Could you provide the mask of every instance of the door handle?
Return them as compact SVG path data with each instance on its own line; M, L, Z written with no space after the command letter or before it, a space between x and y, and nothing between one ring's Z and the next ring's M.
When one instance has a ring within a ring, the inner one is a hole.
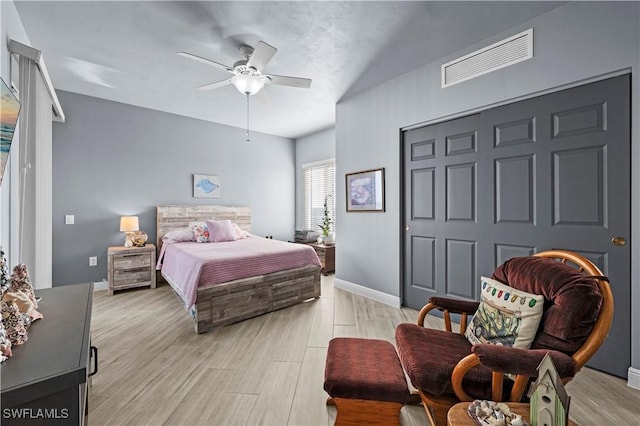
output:
M623 246L626 244L626 240L622 237L618 236L611 238L611 242L616 246Z
M409 225L405 225L405 231L409 231L410 230L410 226Z

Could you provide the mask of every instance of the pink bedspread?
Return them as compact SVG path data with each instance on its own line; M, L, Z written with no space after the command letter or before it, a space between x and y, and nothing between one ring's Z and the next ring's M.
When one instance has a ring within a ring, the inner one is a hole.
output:
M243 239L229 242L209 243L184 242L176 243L165 243L162 249L161 258L162 264L161 271L172 283L173 288L180 295L188 310L195 304L198 286L223 283L234 280L300 267L312 265L320 265L319 259L314 249L310 246L257 237Z

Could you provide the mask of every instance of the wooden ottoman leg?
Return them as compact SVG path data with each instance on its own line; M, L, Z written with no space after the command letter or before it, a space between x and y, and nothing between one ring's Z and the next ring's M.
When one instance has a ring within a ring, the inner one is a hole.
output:
M333 403L336 405L337 413L335 425L340 426L372 425L383 426L400 426L400 411L404 404L393 402L379 401L345 398L332 398Z

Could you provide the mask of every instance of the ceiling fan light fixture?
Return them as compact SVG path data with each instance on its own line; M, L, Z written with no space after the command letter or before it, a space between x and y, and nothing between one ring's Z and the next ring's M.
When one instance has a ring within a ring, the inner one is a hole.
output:
M207 84L199 87L200 90L210 90L225 86L232 83L240 93L247 96L256 94L263 88L265 84L269 84L302 88L309 88L311 84L311 79L278 75L272 75L262 74L263 69L275 54L278 49L260 40L254 48L246 45L240 47L240 53L244 58L235 62L232 67L195 55L185 52L179 52L178 55L221 69L233 74L232 78Z
M258 77L247 74L238 74L231 78L231 82L236 88L240 93L245 94L253 95L260 91L264 86L264 81Z

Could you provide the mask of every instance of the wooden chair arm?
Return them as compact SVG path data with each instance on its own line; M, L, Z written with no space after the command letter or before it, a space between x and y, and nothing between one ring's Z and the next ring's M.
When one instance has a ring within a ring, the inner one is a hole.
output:
M430 303L426 304L428 305L423 306L423 307L419 312L417 320L417 325L424 327L424 321L426 316L431 310L439 308L434 304Z
M480 360L476 354L472 353L461 359L453 370L451 377L451 384L455 393L457 398L461 401L472 401L477 398L470 397L465 391L461 383L466 373L474 367L480 364ZM497 371L493 371L491 375L491 399L494 401L501 401L504 399L502 385L504 381L504 373ZM520 402L529 382L529 376L516 375L509 400L511 402Z
M430 302L422 308L419 313L417 323L419 326L424 327L424 323L426 316L431 310L436 309L443 311L443 316L445 327L446 332L452 332L452 324L449 310L443 309L437 305ZM466 313L461 316L460 331L462 335L466 329L467 320Z
M445 330L448 332L452 332L451 313L460 314L460 325L458 333L463 335L467 329L468 315L473 315L477 309L479 302L458 300L440 297L431 297L428 304L423 307L419 312L417 324L422 327L424 327L424 321L428 313L433 309L437 309L443 312L443 317L445 325Z
M467 394L464 389L462 383L465 375L470 369L480 364L480 360L476 354L472 353L459 361L453 371L451 379L453 389L457 398L461 401L472 401L476 399ZM529 382L530 377L526 376L516 375L514 384L509 399L510 402L520 402ZM503 390L504 372L492 371L492 400L498 402L504 400L503 395Z
M452 373L451 380L452 386L457 398L461 401L473 401L475 398L470 397L465 391L462 385L463 378L470 369L480 364L480 360L475 354L471 353L458 362ZM500 399L496 400L500 402Z
M439 309L444 310L448 310L452 313L463 314L461 313L474 314L477 310L479 305L478 301L458 299L446 297L433 296L429 298L429 303L435 304Z
M505 373L517 371L522 374L511 374L514 381L508 400L512 402L521 402L524 393L532 377L537 376L537 366L545 353L549 353L554 360L564 383L572 379L575 363L568 355L555 351L519 349L508 347L484 344L482 345L474 345L472 349L473 353L460 360L453 371L451 379L453 389L458 399L462 401L471 401L475 399L466 393L462 384L464 377L471 368L481 364L492 371L492 401L504 401L503 385ZM501 358L499 353L503 353Z

